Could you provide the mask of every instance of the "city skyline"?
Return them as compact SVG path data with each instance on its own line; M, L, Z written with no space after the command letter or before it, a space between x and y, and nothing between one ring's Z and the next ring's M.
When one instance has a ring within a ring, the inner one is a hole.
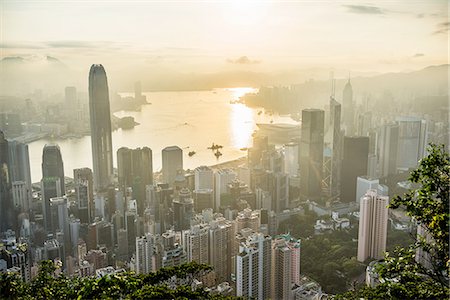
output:
M349 294L386 293L399 299L448 294L448 253L442 250L448 248L448 190L444 186L449 177L448 171L450 136L447 43L449 27L446 1L410 2L379 1L375 3L350 1L268 0L134 0L64 1L42 0L20 1L0 0L0 280L0 299L15 295L48 293L55 297L80 298L96 293L97 297L154 297L181 292L185 298L234 296L259 299L314 300ZM374 264L385 263L389 274L380 274ZM57 271L41 275L54 265ZM409 291L418 281L418 291ZM400 261L405 270L397 272Z

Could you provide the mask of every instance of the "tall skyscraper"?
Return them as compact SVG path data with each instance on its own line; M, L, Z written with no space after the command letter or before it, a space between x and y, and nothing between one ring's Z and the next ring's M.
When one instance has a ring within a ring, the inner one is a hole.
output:
M145 207L144 203L145 201L145 190L147 185L153 184L152 150L147 147L132 149L121 147L117 152L118 177L120 190L125 191L128 187L132 187L133 194L133 198L137 200L139 216L140 214L142 217Z
M88 223L94 220L95 212L93 186L93 174L91 168L81 168L77 169L74 169L74 179L75 189L80 217L82 223Z
M397 164L397 168L404 170L417 167L419 160L426 156L426 148L428 137L428 127L426 121L415 117L400 117L396 119L396 121L399 127L398 132L398 141Z
M320 199L321 195L321 188L323 168L324 127L324 111L317 109L306 109L302 111L302 119L301 138L299 150L300 176L300 192L303 199Z
M108 86L106 73L102 65L96 64L91 66L89 77L89 103L90 115L91 137L93 164L94 182L94 187L96 191L103 190L110 185L113 173L113 167L111 127L110 107Z
M290 176L298 176L299 167L298 160L298 143L294 142L290 142L290 143L284 145L284 172L288 174Z
M236 295L239 296L260 299L267 299L271 297L271 262L272 258L271 249L271 236L265 236L261 233L253 233L244 241L239 244L239 252L236 256Z
M343 122L345 130L345 134L349 136L355 134L354 125L354 113L353 96L353 92L351 83L349 78L343 90Z
M339 194L340 178L342 154L342 143L341 120L341 104L331 97L330 100L330 126L332 142L331 143L332 154L331 163L331 176L330 181L331 195L334 197Z
M43 211L45 228L48 232L52 232L52 222L50 206L50 199L63 196L65 194L64 171L63 162L59 146L55 144L48 144L44 146L42 160L42 191Z
M31 178L30 165L28 145L17 141L8 141L9 155L9 164L10 180L11 182L20 181L25 182L27 187L30 191L30 197L31 195Z
M346 203L355 201L356 193L357 177L367 175L368 158L369 148L369 137L350 137L344 136L344 148L341 172L341 193L340 197L341 201Z
M360 218L359 223L358 246L357 260L363 262L370 257L375 259L379 259L383 258L384 252L386 249L387 229L388 219L388 210L389 198L386 196L380 196L376 190L370 190L360 199Z
M397 164L398 136L399 130L399 126L395 124L389 124L380 128L378 140L379 171L379 176L384 177L396 173Z
M163 149L162 152L162 167L163 179L164 183L167 183L172 186L174 182L178 172L183 172L183 154L182 149L177 146L171 146Z
M8 147L8 142L5 137L4 133L0 129L0 229L2 232L8 229L14 229L13 225L15 217L15 214L12 213L14 208L12 199L11 190L11 183L9 179L9 171L8 166L9 162Z

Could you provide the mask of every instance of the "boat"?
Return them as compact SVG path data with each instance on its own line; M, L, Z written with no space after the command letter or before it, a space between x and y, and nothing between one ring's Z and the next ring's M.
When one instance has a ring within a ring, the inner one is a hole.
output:
M223 146L221 145L215 144L213 142L211 147L207 147L207 149L209 149L213 151L216 150L223 148Z
M246 147L244 147L239 149L242 151L246 151L249 149Z
M188 153L189 157L191 157L195 154L197 153L195 151L191 151Z
M261 115L262 113L262 111L260 111L259 110L258 115Z

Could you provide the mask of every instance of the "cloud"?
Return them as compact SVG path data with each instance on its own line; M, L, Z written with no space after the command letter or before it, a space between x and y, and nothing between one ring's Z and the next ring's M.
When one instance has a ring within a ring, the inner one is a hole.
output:
M426 56L422 53L415 53L417 54L413 55L413 58L416 58Z
M442 34L443 34L447 33L450 29L450 22L444 22L437 24L437 30L433 32L433 35Z
M262 62L259 60L252 60L250 59L246 56L242 56L236 59L229 59L225 60L229 63L236 64L258 64Z
M39 43L35 43L17 42L10 43L8 42L4 42L0 43L0 48L7 49L40 49L45 48L44 46Z
M348 12L352 13L361 14L368 14L381 15L386 13L387 11L380 8L380 7L364 5L342 5L347 8Z

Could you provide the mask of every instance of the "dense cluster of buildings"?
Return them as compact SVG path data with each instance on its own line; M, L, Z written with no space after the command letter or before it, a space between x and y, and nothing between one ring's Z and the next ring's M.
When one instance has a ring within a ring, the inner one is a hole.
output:
M380 183L380 179L414 167L426 153L428 122L419 118L397 118L394 122L375 127L367 114L355 115L352 88L349 80L344 89L342 117L341 104L331 97L327 111L316 109L303 109L300 138L288 142L281 149L270 144L267 137L255 137L252 147L248 149L248 162L236 169L201 166L187 173L183 168L183 150L174 145L162 149L162 173L153 173L153 151L147 147L132 149L122 147L117 152L117 173L113 168L110 106L107 79L103 65L92 65L89 76L89 103L93 167L73 170L73 180L65 177L61 150L55 144L44 146L42 158L42 179L39 186L31 184L27 145L8 139L0 131L0 230L2 237L0 248L0 271L18 272L27 282L35 274L38 262L45 259L58 260L67 276L100 276L128 270L143 274L192 261L211 265L214 269L201 283L212 291L259 299L321 299L321 287L301 274L301 240L278 230L278 224L293 215L304 214L300 204L306 203L320 215L334 213L331 222L317 222L316 231L343 229L349 228L349 219L337 216L359 210L358 260L380 259L386 247L389 195L387 186ZM70 88L66 93L73 98L73 92Z

